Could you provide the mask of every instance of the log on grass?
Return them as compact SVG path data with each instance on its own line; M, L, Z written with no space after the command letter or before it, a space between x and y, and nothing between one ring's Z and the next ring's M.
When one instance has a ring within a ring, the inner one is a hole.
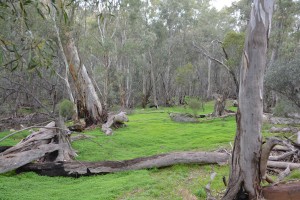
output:
M113 134L112 127L117 128L124 126L124 122L128 122L129 121L127 116L126 113L127 112L121 112L118 114L114 115L110 115L106 123L102 125L102 131L107 135L111 135Z
M169 115L171 119L172 120L176 122L184 122L197 123L199 122L198 119L196 119L193 115L185 113L186 114L180 113L170 113Z
M14 146L9 148L0 154L0 173L4 173L10 171L37 160L42 161L60 161L71 160L76 154L74 150L70 147L69 137L68 133L64 131L64 129L60 128L60 122L51 122L46 126L38 131L31 134Z
M294 182L292 183L282 184L273 186L269 186L263 187L262 192L264 199L269 200L299 200L300 198L300 182Z
M147 157L138 158L130 160L120 161L112 161L90 162L81 162L77 161L65 162L38 163L31 163L24 166L18 169L17 172L33 171L41 175L54 176L68 176L73 177L88 176L97 174L101 175L115 172L133 170L156 168L161 168L171 166L177 164L223 164L228 162L229 155L225 153L209 152L179 152L175 153L171 153L158 155Z

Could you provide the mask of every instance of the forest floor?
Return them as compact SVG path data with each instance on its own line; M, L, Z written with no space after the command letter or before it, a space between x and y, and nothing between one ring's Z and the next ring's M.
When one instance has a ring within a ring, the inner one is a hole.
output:
M205 186L210 180L210 175L213 171L218 174L212 182L211 187L214 195L218 197L226 190L222 180L224 175L228 181L229 166L207 165L176 165L176 166L160 169L142 170L78 178L52 177L40 176L34 173L26 173L18 174L11 172L0 175L0 200L19 199L27 200L38 199L50 199L75 200L79 199L120 200L156 200L206 199ZM146 109L138 109L129 114L128 126L114 131L114 136L105 136L98 128L84 132L94 138L72 142L72 146L78 151L77 161L123 160L164 153L179 151L215 151L225 149L230 150L234 139L236 126L235 117L230 117L219 119L200 119L200 123L180 123L171 121L168 112L192 113L191 110L180 107L172 108ZM30 133L24 132L1 142L0 146L13 145ZM205 110L197 114L211 113L213 109L213 102L205 104ZM299 170L293 172L287 179L300 178ZM270 135L267 131L271 126L267 124L264 127L264 136ZM6 136L10 132L0 132L0 138Z

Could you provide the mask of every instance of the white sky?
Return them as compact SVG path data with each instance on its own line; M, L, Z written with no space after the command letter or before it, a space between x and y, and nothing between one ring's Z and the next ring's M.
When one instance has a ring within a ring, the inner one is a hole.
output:
M233 1L236 1L234 0L212 0L211 3L212 7L213 6L218 10L222 9L224 6L230 6Z

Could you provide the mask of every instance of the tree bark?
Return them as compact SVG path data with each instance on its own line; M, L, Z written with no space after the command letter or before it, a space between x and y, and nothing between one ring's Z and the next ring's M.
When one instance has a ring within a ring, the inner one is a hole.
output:
M247 37L245 43L242 66L240 72L239 108L237 114L237 130L233 152L230 176L228 187L223 199L226 200L239 199L241 195L249 199L257 199L259 196L260 183L261 181L259 164L261 155L262 145L262 138L261 133L263 109L263 79L266 63L266 57L268 40L274 3L274 0L254 0L249 24Z
M128 118L126 114L126 112L121 112L118 114L109 116L107 121L106 123L102 125L102 131L107 135L112 135L113 133L111 126L112 127L118 128L125 125L124 122L128 122Z
M176 153L171 153L158 155L147 157L138 158L130 160L118 161L85 162L79 162L75 161L67 162L41 163L34 163L28 164L18 169L18 172L34 171L35 172L42 175L55 176L69 176L73 177L86 176L98 174L104 174L122 171L145 169L156 168L161 168L171 166L177 164L219 164L228 163L229 155L225 153L207 152L180 152Z
M69 70L75 84L78 96L77 97L80 102L81 109L80 107L81 112L83 112L87 125L96 124L104 121L103 116L104 116L102 106L99 99L91 80L87 72L85 65L81 63L79 56L78 51L73 38L70 32L65 34L66 42L64 50L69 64Z
M50 122L45 128L41 128L39 131L32 134L28 136L16 145L8 149L1 153L0 160L0 173L4 173L15 169L33 161L37 160L42 158L42 161L67 161L72 159L76 155L69 142L68 134L60 127L59 122Z

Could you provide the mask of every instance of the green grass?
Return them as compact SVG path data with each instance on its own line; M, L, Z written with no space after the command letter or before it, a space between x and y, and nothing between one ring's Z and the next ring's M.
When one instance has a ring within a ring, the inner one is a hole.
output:
M228 179L229 170L228 166L206 165L201 166L197 165L177 165L171 167L160 169L142 170L80 178L50 177L39 176L34 173L28 173L16 174L12 172L0 175L0 200L19 199L29 200L34 199L65 199L136 200L150 200L154 199L163 200L177 200L184 199L188 195L192 195L204 200L206 196L204 188L210 179L210 175L213 169L217 174L211 186L213 193L217 195L224 191L225 187L222 181L223 175ZM120 160L177 151L211 151L223 148L229 148L229 142L233 142L235 131L235 121L234 117L230 117L222 119L201 119L199 123L178 123L171 121L168 115L169 112L174 112L193 113L188 108L180 107L173 108L145 109L134 110L133 114L129 115L129 121L126 128L115 130L113 136L106 136L101 132L99 128L85 132L85 134L94 136L94 139L77 141L72 144L78 152L79 156L75 159L83 161ZM14 145L27 135L30 132L22 132L0 143L0 146L9 145ZM198 114L213 112L213 103L206 103L205 111L200 111ZM1 138L10 133L8 132L1 132L0 137ZM292 176L297 177L297 173Z

